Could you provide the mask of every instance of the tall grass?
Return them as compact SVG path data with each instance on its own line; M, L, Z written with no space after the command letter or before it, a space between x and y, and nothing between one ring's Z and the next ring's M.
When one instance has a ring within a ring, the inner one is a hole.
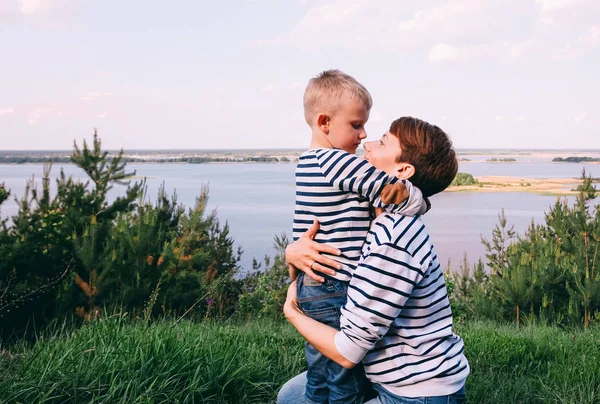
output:
M173 321L161 321L148 326L141 322L135 323L122 319L108 319L90 324L74 331L61 330L50 337L40 339L33 347L15 346L0 361L0 402L121 402L136 403L159 402L232 403L268 402L275 397L277 389L292 375L302 371L304 361L302 343L292 328L264 323L237 325L209 323L199 324L184 320L173 328Z
M482 323L476 322L458 328L457 332L464 339L466 355L471 367L471 374L467 382L468 399L475 403L600 403L600 328L596 327L586 331L578 330L569 331L553 327L532 325L519 329L514 326L499 326L492 323Z
M278 388L288 379L305 369L302 339L288 324L276 322L234 323L195 323L186 319L173 328L173 321L162 320L149 325L116 317L93 322L75 330L68 326L56 327L53 332L41 337L35 345L17 344L0 353L0 402L122 402L133 403L168 402L213 403L274 403ZM458 326L456 330L465 340L466 353L471 365L471 374L467 383L467 393L470 403L600 403L600 329L568 331L546 326L530 326L519 329L490 323L474 322Z

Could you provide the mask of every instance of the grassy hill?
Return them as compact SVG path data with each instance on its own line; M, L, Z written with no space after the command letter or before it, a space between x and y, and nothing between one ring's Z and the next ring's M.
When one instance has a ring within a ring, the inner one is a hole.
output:
M53 332L43 336L32 347L22 342L0 352L0 402L128 402L267 403L275 401L278 388L287 380L305 369L303 343L299 335L286 323L259 321L252 323L199 323L184 321L174 326L174 321L164 320L149 324L114 317L93 322L77 329L64 325L55 327ZM485 322L473 322L456 326L456 332L464 338L471 371L467 386L468 398L470 403L600 403L600 328L568 331L546 326L532 326L519 329Z

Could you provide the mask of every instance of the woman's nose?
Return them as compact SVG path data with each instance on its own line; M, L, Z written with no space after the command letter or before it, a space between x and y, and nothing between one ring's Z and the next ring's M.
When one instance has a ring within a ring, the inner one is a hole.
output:
M364 147L366 151L370 151L370 146L372 142L364 142L363 144L363 148Z

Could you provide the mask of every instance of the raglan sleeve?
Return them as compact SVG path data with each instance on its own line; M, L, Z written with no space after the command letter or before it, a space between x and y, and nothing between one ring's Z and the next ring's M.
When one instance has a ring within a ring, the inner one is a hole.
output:
M359 363L362 359L387 332L394 321L401 313L414 288L423 278L424 274L418 261L405 251L393 243L384 243L372 249L368 256L361 262L355 271L349 285L347 303L342 309L341 322L341 330L335 335L335 344L338 351L348 360L354 363Z

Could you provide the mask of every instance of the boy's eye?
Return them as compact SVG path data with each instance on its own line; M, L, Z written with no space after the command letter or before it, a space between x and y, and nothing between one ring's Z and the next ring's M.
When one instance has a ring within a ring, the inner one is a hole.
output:
M354 124L353 122L352 127L355 129L359 129L363 126L360 124Z

